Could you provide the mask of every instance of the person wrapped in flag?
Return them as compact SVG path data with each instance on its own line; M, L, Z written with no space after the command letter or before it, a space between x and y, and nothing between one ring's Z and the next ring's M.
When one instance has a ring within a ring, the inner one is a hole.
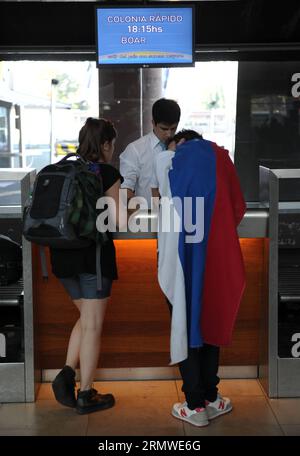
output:
M158 278L160 286L170 304L171 310L171 326L170 349L171 364L178 363L183 382L182 390L185 394L186 402L173 405L172 415L186 421L196 426L207 426L210 420L232 410L230 399L219 396L217 385L219 381L218 372L220 347L230 344L235 321L245 286L245 270L237 232L237 227L245 214L246 207L235 168L226 150L207 140L193 130L183 130L175 135L169 146L169 150L159 153L154 170L160 188L153 190L153 195L161 195L158 240Z

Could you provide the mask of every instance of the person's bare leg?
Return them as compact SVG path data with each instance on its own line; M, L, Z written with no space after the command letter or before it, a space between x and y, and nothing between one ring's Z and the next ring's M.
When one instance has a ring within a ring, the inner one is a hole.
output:
M73 370L75 370L77 365L78 365L80 349L81 337L81 330L80 317L75 324L72 330L69 341L68 348L67 352L66 365L70 366ZM77 299L79 300L73 300L74 304L78 309L80 313L81 311L81 305L82 299Z
M106 309L108 298L103 299L81 299L81 315L80 320L81 332L80 355L79 353L80 363L80 373L81 377L80 388L83 391L91 389L98 362L100 347L102 327Z
M72 332L70 336L67 354L66 364L53 381L52 386L55 397L57 401L63 405L71 407L75 407L76 405L75 386L76 388L75 379L75 369L78 363L81 337L80 318L75 324L73 328ZM81 299L73 301L80 313L81 307Z

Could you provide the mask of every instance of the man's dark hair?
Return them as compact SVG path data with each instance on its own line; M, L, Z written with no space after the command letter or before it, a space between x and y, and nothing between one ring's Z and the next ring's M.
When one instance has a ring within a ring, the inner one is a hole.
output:
M170 138L167 145L174 141L177 145L179 141L184 138L186 141L196 139L203 139L202 135L197 132L193 130L186 129L182 129L182 130L176 133L173 138Z
M179 123L181 111L179 106L176 101L169 99L161 98L154 103L152 107L152 117L154 124L163 123L167 125L170 125Z

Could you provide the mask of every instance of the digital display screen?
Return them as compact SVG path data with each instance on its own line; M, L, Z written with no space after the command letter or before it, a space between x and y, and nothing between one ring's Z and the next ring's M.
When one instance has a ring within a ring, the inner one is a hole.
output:
M97 66L121 65L156 66L192 66L194 61L193 6L167 7L155 7L146 6L142 7L100 7L96 8L97 52Z

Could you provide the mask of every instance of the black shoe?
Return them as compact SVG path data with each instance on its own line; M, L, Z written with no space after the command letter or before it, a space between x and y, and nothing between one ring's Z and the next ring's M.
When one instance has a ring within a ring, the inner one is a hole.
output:
M56 400L63 405L74 408L76 407L75 386L76 388L75 376L75 372L72 368L68 366L63 366L65 367L61 370L52 383L52 387Z
M115 404L115 400L113 394L106 394L102 395L93 388L85 391L78 391L78 395L76 409L77 413L82 414L86 414L106 409L111 408Z

